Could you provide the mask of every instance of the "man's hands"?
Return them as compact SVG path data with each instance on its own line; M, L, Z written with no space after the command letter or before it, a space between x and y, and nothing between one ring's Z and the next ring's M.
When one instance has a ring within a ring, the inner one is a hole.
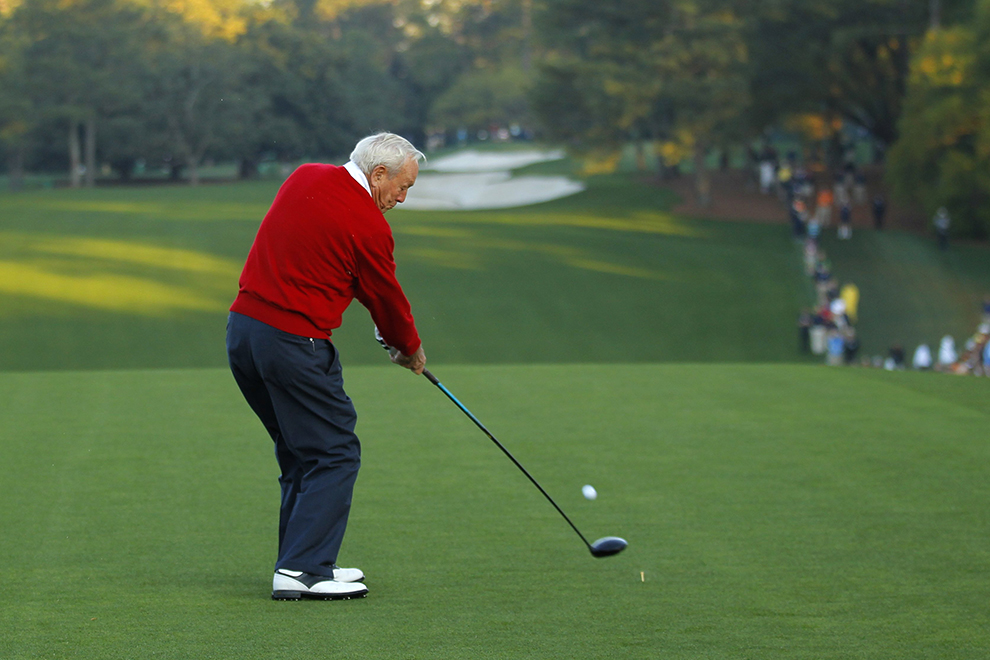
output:
M425 353L421 345L413 355L407 356L394 349L389 351L392 362L413 371L417 375L421 375L425 369L426 361Z
M401 353L398 349L388 346L376 325L374 332L376 340L387 350L392 361L394 363L411 370L417 375L421 375L425 368L426 361L425 354L421 345L413 355L407 356Z

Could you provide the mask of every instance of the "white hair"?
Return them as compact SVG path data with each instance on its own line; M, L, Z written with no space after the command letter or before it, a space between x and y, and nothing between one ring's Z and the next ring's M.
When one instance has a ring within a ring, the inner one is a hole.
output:
M359 141L350 155L350 159L369 177L375 168L381 165L386 167L389 178L394 177L410 158L418 162L426 156L418 150L406 139L393 133L383 132L366 137Z

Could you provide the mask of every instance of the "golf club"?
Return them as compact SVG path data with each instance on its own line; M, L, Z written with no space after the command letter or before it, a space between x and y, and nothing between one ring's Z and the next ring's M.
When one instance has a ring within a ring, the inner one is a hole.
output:
M438 388L477 426L482 430L539 490L554 507L583 541L593 556L599 558L617 554L626 548L629 544L621 537L609 536L598 539L593 543L589 543L587 539L547 492L514 456L507 449L475 416L467 407L463 404L428 370L424 369L423 375ZM376 328L375 335L380 344L391 353L393 349L384 342Z

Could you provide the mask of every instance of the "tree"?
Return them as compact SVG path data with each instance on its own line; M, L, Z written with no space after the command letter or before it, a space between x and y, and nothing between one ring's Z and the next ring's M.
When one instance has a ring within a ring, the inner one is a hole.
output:
M144 13L136 6L123 0L33 0L20 6L11 16L11 28L24 39L23 62L27 84L24 88L24 100L38 109L38 121L58 121L67 129L71 184L77 187L81 182L80 174L84 168L86 185L92 186L96 179L97 124L116 113L127 111L137 100L141 72L136 65L140 60L139 52L145 21ZM80 137L85 134L84 148Z
M531 100L549 136L567 141L579 149L615 149L626 142L675 138L690 142L695 155L697 191L701 203L709 203L709 182L703 159L710 147L737 137L748 102L747 50L743 35L744 24L727 3L710 0L629 1L619 4L574 0L550 0L540 18L548 36L549 56L540 68Z
M437 127L462 127L472 130L487 129L492 125L507 126L513 123L528 124L529 110L527 96L528 77L519 67L511 66L499 69L472 71L462 76L434 102L429 115L430 124Z
M32 109L29 98L26 92L27 82L24 59L25 43L23 38L11 30L9 22L0 17L0 152L6 156L8 172L10 176L10 188L19 189L23 182L25 152L32 126Z
M929 31L912 61L908 91L900 124L900 137L889 153L887 177L895 192L902 199L919 204L930 214L943 205L950 210L953 220L953 231L966 236L986 238L990 235L990 89L990 0L979 0L974 21L969 25Z
M891 145L898 136L897 124L906 90L911 58L932 19L930 3L901 0L778 0L770 3L754 3L752 27L747 38L753 62L751 82L754 126L761 127L782 123L792 114L812 113L828 124L837 119L866 130L883 146ZM940 10L942 20L956 20L972 5L972 0L945 0Z
M167 40L150 62L149 93L144 108L149 124L165 137L177 164L186 167L191 185L198 185L200 165L208 150L221 142L223 132L240 100L235 94L239 72L239 61L226 41L206 36L194 26L175 19L168 27Z

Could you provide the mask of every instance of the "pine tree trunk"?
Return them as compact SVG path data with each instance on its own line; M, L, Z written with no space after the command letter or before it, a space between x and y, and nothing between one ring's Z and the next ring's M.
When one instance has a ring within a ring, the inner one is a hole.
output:
M8 160L9 184L10 191L17 191L23 189L24 179L24 145L17 145L14 149Z
M523 36L522 55L522 70L527 73L531 70L532 52L532 0L522 0L522 19L521 24Z
M258 177L258 164L256 160L251 158L242 158L239 164L238 178L242 180L254 179Z
M706 149L705 144L697 143L695 147L694 156L697 201L700 206L705 207L711 206L711 177L705 163Z
M79 188L81 181L80 176L81 154L81 148L79 136L79 124L74 120L70 120L69 124L68 143L70 166L69 179L71 188Z
M96 121L94 116L87 119L85 126L85 183L86 187L91 188L95 186L96 172Z

